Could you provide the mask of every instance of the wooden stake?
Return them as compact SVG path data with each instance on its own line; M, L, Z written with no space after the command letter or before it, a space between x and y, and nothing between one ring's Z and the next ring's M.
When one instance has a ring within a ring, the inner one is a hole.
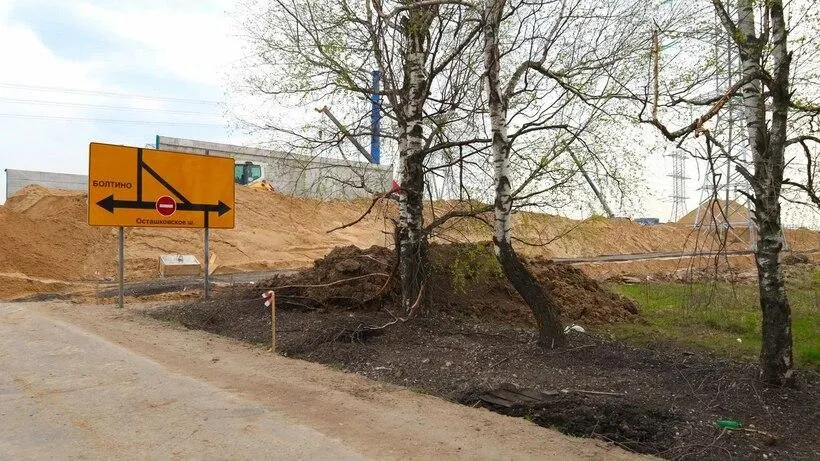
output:
M271 351L276 354L276 312L275 291L271 296L270 300L271 314Z

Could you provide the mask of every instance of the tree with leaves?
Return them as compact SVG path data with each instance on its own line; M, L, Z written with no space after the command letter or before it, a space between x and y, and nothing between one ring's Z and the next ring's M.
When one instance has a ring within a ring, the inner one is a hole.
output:
M396 244L405 313L412 314L425 301L426 249L428 236L451 220L480 217L493 211L494 244L503 269L538 319L541 344L552 347L562 344L563 334L552 299L521 263L512 245L511 216L515 210L567 205L578 201L580 188L606 177L622 188L619 172L623 159L610 132L619 114L617 91L621 81L633 78L638 68L627 64L645 47L631 31L647 16L648 6L633 0L603 4L589 0L558 0L538 2L420 0L401 2L363 1L326 4L309 0L271 0L246 25L253 57L247 85L253 95L267 96L280 104L291 101L295 107L312 104L350 110L340 117L343 130L327 125L288 127L266 121L264 126L290 140L289 148L310 151L343 150L345 137L369 135L363 104L371 95L370 68L378 68L382 79L383 113L392 128L383 134L397 152L399 216L396 225ZM460 206L435 215L431 193L429 206L434 218L424 225L424 193L438 173L458 169ZM502 67L502 59L515 67Z
M566 0L538 3L486 0L483 4L483 49L488 111L490 120L495 187L493 243L497 257L508 279L532 310L539 328L539 344L549 348L564 344L563 330L550 289L540 284L521 261L511 243L511 218L516 192L511 184L515 181L525 185L533 177L510 169L510 159L514 144L537 132L556 132L564 138L553 152L577 159L573 152L590 134L589 125L595 117L607 117L618 100L619 80L635 77L630 63L638 59L643 43L630 32L648 12L644 5L631 1L603 3L580 0ZM592 116L585 123L577 118L579 108ZM502 61L514 63L510 70L503 72ZM511 133L509 125L520 127ZM505 35L504 26L512 28Z
M760 306L763 316L760 364L762 380L779 385L791 377L793 364L792 351L791 313L780 261L784 240L781 222L781 203L785 186L797 187L816 206L817 187L814 183L816 158L809 143L819 143L811 122L819 113L818 94L810 83L806 85L805 74L816 73L818 65L816 50L806 46L805 41L790 41L790 34L799 23L811 21L817 10L810 8L790 17L783 2L778 0L738 0L734 6L719 0L711 0L709 7L719 20L722 33L711 40L729 40L738 57L739 71L733 80L725 79L725 86L716 94L704 97L693 94L704 89L714 75L730 72L735 64L723 68L717 61L701 67L711 69L711 75L692 73L706 78L692 78L676 86L667 86L664 92L659 91L659 48L654 49L654 96L644 98L644 108L653 104L652 117L641 116L644 122L654 125L668 140L680 143L691 135L704 138L709 149L721 152L751 187L747 197L753 205L754 222L757 228L755 254L758 276ZM751 164L744 163L739 155L730 155L717 132L710 129L710 122L732 106L737 98L741 99L745 131L752 157ZM658 105L662 109L682 106L706 108L695 119L678 129L671 129L658 117ZM787 151L790 146L801 146L808 160L804 178L787 179ZM797 47L804 68L795 69L796 56L792 47ZM795 14L800 12L800 3L790 4ZM803 97L794 93L798 90L807 90ZM809 133L796 132L809 127ZM665 31L660 29L661 39Z
M287 143L285 149L311 152L343 151L346 138L371 134L366 121L366 104L374 92L371 75L373 69L380 71L383 101L380 111L388 125L382 134L385 143L395 145L399 211L396 227L396 245L402 291L402 305L409 315L425 303L427 232L424 222L425 162L435 152L477 142L473 137L453 139L450 126L460 121L460 107L469 89L462 84L454 84L453 76L467 74L470 63L463 58L464 50L474 43L479 31L478 23L465 20L461 6L421 0L397 1L374 0L329 2L310 0L273 0L249 4L245 28L250 45L251 57L246 66L244 90L253 97L265 97L278 108L290 106L295 113L307 105L322 107L333 105L339 112L343 130L322 120L311 124L289 115L277 124L266 119L258 125L265 129L273 131Z

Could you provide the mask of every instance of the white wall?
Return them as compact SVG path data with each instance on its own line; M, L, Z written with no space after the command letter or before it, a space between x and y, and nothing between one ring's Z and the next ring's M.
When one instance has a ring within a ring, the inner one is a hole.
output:
M158 149L173 151L233 157L239 164L248 161L263 166L263 176L281 193L322 198L350 198L370 195L375 192L384 192L390 188L392 176L392 165L374 165L367 162L349 161L285 153L271 150L176 138L157 136Z
M86 175L44 172L37 171L10 169L6 169L6 199L21 189L29 185L34 184L40 185L48 188L70 190L86 191L88 179Z

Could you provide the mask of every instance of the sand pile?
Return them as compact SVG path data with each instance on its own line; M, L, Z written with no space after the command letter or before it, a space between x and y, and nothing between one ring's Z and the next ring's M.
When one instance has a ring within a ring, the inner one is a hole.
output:
M387 243L391 238L382 233L385 223L376 219L367 219L358 226L327 234L327 230L356 219L367 204L363 202L327 202L294 198L270 192L238 187L237 194L238 219L234 230L215 230L211 232L212 252L217 255L218 272L305 267L337 246L353 244L368 245ZM71 281L112 279L116 276L117 230L113 228L87 226L86 194L51 190L36 186L29 186L8 200L0 209L0 273L6 272ZM202 260L203 230L126 228L126 275L130 280L158 276L157 260L160 255L171 253L195 254Z
M0 273L0 299L15 299L20 297L43 293L64 293L73 291L77 288L73 283L29 276L18 273Z
M391 245L392 219L397 215L394 202L379 202L369 216L356 225L330 233L330 229L354 221L368 208L371 200L341 201L324 201L291 197L265 190L256 190L240 186L237 190L237 222L234 230L215 230L211 232L212 252L217 255L218 273L254 270L309 267L315 259L328 254L334 247L352 245L362 247ZM113 280L116 274L116 228L95 228L87 225L87 199L84 193L51 190L36 186L29 186L10 198L0 209L0 272L61 281L90 281ZM702 238L694 237L691 226L677 225L642 226L626 220L597 218L579 221L543 214L521 213L514 217L514 232L517 237L538 246L517 245L521 254L533 257L574 257L606 254L675 251L685 247L690 248L697 242L700 247L709 247ZM193 254L202 259L203 230L131 228L126 230L126 276L130 280L158 277L157 259L160 255L171 253ZM485 224L470 219L451 221L435 235L433 241L479 242L490 240L490 230ZM788 232L787 237L792 248L803 251L820 247L820 233L803 229ZM427 222L459 205L448 201L427 209ZM731 248L742 249L743 243L730 243Z
M711 226L720 225L727 221L734 226L741 227L745 226L749 218L749 211L743 204L730 200L710 199L678 220L678 223L692 226L696 224L702 226Z
M91 228L86 223L86 195L66 192L53 193L40 187L29 187L10 199L0 210L0 272L9 272L60 280L78 280L100 278L114 273L115 264L111 257L116 255L116 239L115 230L107 228Z

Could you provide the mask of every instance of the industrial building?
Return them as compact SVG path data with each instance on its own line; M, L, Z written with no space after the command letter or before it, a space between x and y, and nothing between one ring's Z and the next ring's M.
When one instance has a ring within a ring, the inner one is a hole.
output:
M368 162L325 158L286 153L270 150L172 137L156 136L153 147L162 150L231 157L236 160L235 181L241 184L265 179L277 191L287 194L328 199L341 199L368 196L375 192L382 192L389 189L392 177L392 167ZM87 191L87 175L82 175L11 169L6 169L6 199L28 185L35 184L50 188Z
M156 136L155 149L210 155L228 156L236 160L237 168L235 178L238 182L242 182L241 173L247 163L254 166L251 179L265 179L277 190L286 194L324 198L351 198L371 195L375 192L384 192L390 188L392 177L392 167L361 161L346 160L279 152L272 150L161 136Z

